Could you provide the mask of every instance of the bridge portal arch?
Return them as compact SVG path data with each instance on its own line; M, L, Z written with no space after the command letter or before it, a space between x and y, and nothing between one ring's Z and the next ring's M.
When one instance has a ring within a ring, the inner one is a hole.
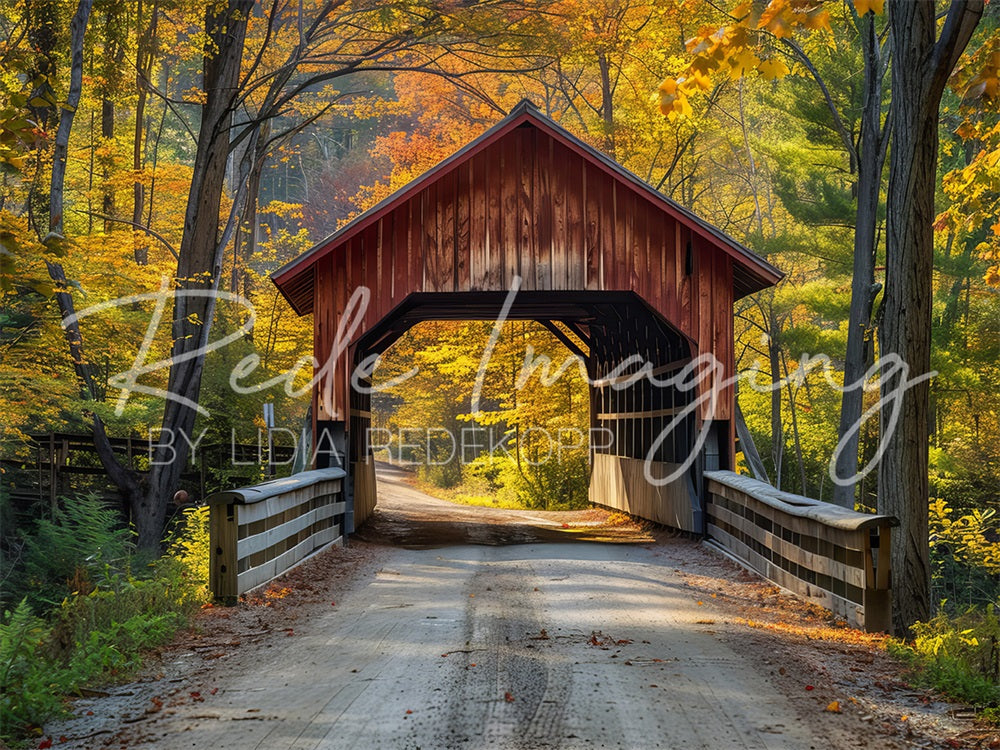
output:
M499 124L278 271L271 278L298 314L314 316L314 356L322 364L313 392L314 445L321 434L337 436L339 458L349 470L354 523L363 522L375 503L374 465L364 439L372 416L360 366L388 346L418 321L438 319L531 319L541 322L585 360L591 385L591 424L613 433L613 443L592 452L591 501L689 531L702 532L703 471L733 466L734 355L732 308L735 300L778 282L781 272L724 233L661 194L603 154L578 139L524 101ZM710 355L716 369L705 370L694 389L677 386L693 359ZM678 473L672 469L694 454L689 470ZM672 473L679 475L667 485L656 481Z

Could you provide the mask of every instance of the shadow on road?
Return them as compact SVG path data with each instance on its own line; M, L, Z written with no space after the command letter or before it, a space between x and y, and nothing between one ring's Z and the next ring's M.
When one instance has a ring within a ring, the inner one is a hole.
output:
M623 544L647 544L655 541L651 526L601 508L572 511L515 510L464 505L433 497L414 487L412 474L398 467L380 462L377 466L378 502L375 512L356 532L355 536L366 541L413 549L424 549L466 544L497 546L557 542L597 542Z

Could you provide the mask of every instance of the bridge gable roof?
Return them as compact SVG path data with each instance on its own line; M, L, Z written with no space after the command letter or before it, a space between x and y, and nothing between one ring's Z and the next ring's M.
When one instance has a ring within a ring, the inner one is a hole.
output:
M735 239L663 194L605 154L587 144L543 114L529 100L523 100L502 120L462 148L354 219L307 251L275 271L270 277L294 309L301 315L313 313L315 280L313 270L317 262L331 254L455 170L480 153L495 146L506 136L519 127L533 127L598 168L606 180L633 192L695 235L732 258L734 299L774 285L783 277L783 273Z

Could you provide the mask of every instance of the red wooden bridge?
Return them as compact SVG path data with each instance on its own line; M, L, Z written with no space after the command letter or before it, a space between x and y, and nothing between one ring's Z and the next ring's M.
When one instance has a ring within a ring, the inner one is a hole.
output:
M314 316L314 355L321 364L312 400L316 470L275 485L217 496L213 527L218 540L212 578L216 593L229 598L258 583L368 518L376 503L374 459L367 439L371 422L368 364L417 322L435 319L531 319L547 327L585 362L590 384L591 425L614 437L592 450L591 501L688 532L708 535L731 554L787 588L814 599L869 629L888 625L888 531L893 519L856 513L784 493L734 474L733 301L777 283L781 271L560 127L524 101L501 122L423 175L272 275L275 283L298 314Z

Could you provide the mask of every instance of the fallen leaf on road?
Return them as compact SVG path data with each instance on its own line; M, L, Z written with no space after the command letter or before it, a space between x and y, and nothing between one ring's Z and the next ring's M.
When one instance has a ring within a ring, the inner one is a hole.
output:
M408 709L408 710L405 711L406 714L409 715L413 713L413 711Z
M509 692L505 692L504 696L504 700L509 703L515 701L515 699L513 695Z
M39 750L46 750L52 747L53 743L51 737L49 737L44 739L40 742L38 746Z
M835 713L842 713L839 701L835 700L826 705L825 711Z
M805 688L806 691L810 691L814 690L814 686L812 685L806 685Z

